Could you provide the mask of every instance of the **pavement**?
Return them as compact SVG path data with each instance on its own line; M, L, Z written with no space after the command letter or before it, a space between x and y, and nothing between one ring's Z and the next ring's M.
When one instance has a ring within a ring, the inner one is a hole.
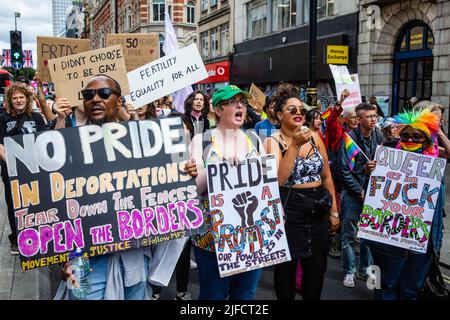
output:
M24 272L20 270L20 256L12 256L9 252L10 246L8 238L10 232L3 192L3 185L0 181L0 300L51 300L55 293L60 280L60 266L56 265L49 267L35 269ZM373 292L367 288L364 282L357 280L355 288L351 289L343 287L342 282L344 275L342 271L342 259L335 259L329 258L327 271L325 277L322 299L327 300L373 300ZM445 210L449 214L444 219L444 241L441 252L441 270L448 287L450 287L450 188L447 187ZM268 267L263 270L255 298L259 300L275 300L276 296L273 287L273 273L274 267ZM197 270L191 270L189 285L188 289L194 299L198 298L199 286ZM161 300L174 300L176 292L176 286L175 277L173 276L168 287L164 288L161 294ZM447 165L446 170L447 181L450 181L450 165ZM301 296L297 294L297 299L301 301Z

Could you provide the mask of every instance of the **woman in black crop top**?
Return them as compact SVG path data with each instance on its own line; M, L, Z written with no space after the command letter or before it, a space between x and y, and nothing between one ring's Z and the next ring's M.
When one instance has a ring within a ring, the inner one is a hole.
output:
M280 130L266 139L265 146L268 153L274 153L277 158L280 193L284 205L285 221L285 227L292 260L275 266L274 281L277 298L281 300L295 300L295 280L297 261L300 257L303 271L302 288L302 295L304 300L320 300L327 263L327 254L329 245L328 232L336 230L339 225L339 219L335 199L335 192L330 171L325 147L319 136L306 128L301 129L305 121L306 110L299 98L298 90L292 85L287 84L280 86L275 97L275 109L280 125Z

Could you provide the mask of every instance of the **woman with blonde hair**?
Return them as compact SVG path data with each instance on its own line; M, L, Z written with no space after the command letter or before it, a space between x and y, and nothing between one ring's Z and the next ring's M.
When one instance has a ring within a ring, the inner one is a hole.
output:
M46 130L46 126L42 114L33 111L33 104L34 94L24 83L16 82L10 85L6 90L6 98L5 102L6 113L0 114L0 152L1 174L5 189L5 199L7 204L8 214L8 218L12 234L8 236L11 244L10 254L19 254L17 242L17 236L15 224L15 220L11 189L6 164L6 151L4 147L4 138L12 136Z

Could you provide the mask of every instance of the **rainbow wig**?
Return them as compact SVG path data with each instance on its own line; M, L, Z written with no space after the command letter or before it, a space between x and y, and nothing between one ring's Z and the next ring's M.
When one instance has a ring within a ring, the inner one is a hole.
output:
M426 134L429 139L431 143L430 147L422 153L437 156L435 155L437 148L437 134L440 128L440 121L438 116L433 113L428 109L424 109L420 111L407 111L403 113L397 115L392 118L393 125L396 125L399 129L399 134L405 128L409 126L413 128L421 131Z

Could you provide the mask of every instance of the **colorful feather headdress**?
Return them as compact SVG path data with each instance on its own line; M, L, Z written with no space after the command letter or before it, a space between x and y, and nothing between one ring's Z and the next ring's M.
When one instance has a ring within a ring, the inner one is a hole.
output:
M402 131L405 127L410 126L416 129L420 130L426 134L431 141L433 141L439 130L440 126L440 121L438 116L433 113L428 109L424 109L420 111L407 111L403 113L397 115L392 118L393 124L399 126L399 131Z

